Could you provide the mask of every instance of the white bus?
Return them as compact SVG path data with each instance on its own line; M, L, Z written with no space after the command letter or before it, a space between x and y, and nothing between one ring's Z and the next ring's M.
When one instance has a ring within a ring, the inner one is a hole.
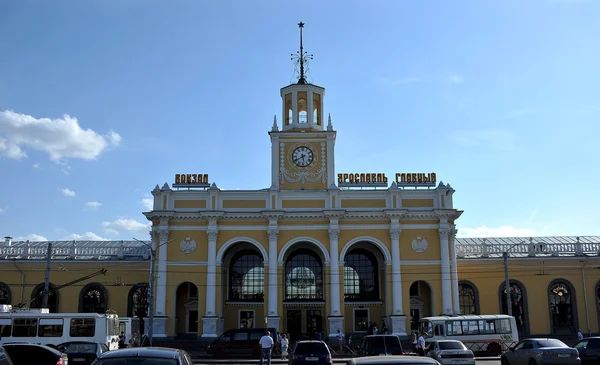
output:
M18 310L14 311L7 305L3 311L0 307L0 345L6 343L25 342L46 345L56 345L71 341L84 341L105 344L111 350L118 349L119 331L119 319L117 315L113 314L79 313L49 313L48 309Z
M462 342L476 354L488 354L494 356L500 355L519 340L515 318L507 315L466 315L462 316L444 316L426 317L419 320L419 333L428 332L428 337L425 342L431 342L441 340L458 340Z

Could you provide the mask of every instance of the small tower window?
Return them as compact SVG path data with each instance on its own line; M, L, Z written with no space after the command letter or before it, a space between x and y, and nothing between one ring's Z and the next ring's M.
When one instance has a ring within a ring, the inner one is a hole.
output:
M321 95L314 93L313 96L313 123L316 125L322 126L321 109Z
M303 92L298 92L298 123L308 123L308 115L307 110L308 112L307 99L307 94L304 90Z
M291 125L293 122L293 109L292 98L292 94L286 94L285 97L285 104L286 112L284 116L285 119L284 124L287 125Z

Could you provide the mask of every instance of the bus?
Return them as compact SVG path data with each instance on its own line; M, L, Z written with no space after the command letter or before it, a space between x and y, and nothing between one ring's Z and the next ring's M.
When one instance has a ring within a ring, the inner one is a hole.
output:
M428 332L426 342L430 342L442 340L458 340L462 342L477 355L499 356L502 352L506 351L513 345L519 341L519 337L516 322L514 317L506 315L459 315L455 316L443 316L425 317L419 320L419 333Z
M0 306L0 344L23 342L45 345L57 345L65 342L76 341L94 342L107 345L110 350L118 349L119 333L119 317L115 314L77 313L49 313L48 309L13 310L10 306Z

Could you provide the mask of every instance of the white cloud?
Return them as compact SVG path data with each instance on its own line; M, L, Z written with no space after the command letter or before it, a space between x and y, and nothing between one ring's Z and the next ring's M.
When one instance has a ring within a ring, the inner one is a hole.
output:
M70 188L64 188L59 190L63 193L63 195L70 197L74 197L76 195L74 191L69 189Z
M3 213L5 210L2 208L0 208L0 213Z
M120 218L112 222L102 222L102 226L103 230L107 233L116 235L123 232L133 232L138 233L142 232L147 233L146 231L150 228L150 222L146 223L141 223L134 219Z
M142 206L148 211L154 210L153 209L154 199L150 196L148 195L142 199L141 202Z
M25 240L34 241L47 241L49 240L45 237L37 234L29 234L29 235L22 237L18 237L13 240L18 241L27 241Z
M510 226L504 226L496 228L490 228L484 225L476 228L459 228L458 231L457 236L463 238L473 238L496 237L529 237L536 236L535 231L531 229L525 228L517 228Z
M32 165L33 168L38 169L40 168L40 164L38 163L36 163Z
M494 150L507 151L513 150L515 148L517 140L516 136L512 132L505 130L492 130L486 130L456 131L452 132L451 137L454 141L456 143L464 147L473 148L489 148Z
M105 135L99 134L91 129L82 129L77 119L65 114L62 118L55 119L45 118L36 118L29 115L16 113L10 110L0 111L0 136L0 153L10 158L17 159L27 157L26 153L21 149L25 147L46 152L49 154L51 160L56 162L70 158L76 158L88 160L94 160L110 146L118 146L123 138L115 132L111 131Z
M90 210L95 210L99 208L102 204L103 203L93 201L91 202L87 202L85 203L85 207Z
M464 82L464 78L460 75L453 73L448 76L448 81L451 83L455 83L457 84L462 83Z
M64 240L86 241L107 241L108 239L102 237L92 232L86 232L82 234L81 235L73 233L65 237Z

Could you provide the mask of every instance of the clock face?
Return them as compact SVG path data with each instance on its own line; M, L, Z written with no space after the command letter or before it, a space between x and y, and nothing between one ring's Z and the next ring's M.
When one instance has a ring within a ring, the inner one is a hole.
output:
M292 156L292 160L297 166L302 167L306 167L310 165L313 161L313 153L311 149L307 147L304 146L300 146L293 151Z

